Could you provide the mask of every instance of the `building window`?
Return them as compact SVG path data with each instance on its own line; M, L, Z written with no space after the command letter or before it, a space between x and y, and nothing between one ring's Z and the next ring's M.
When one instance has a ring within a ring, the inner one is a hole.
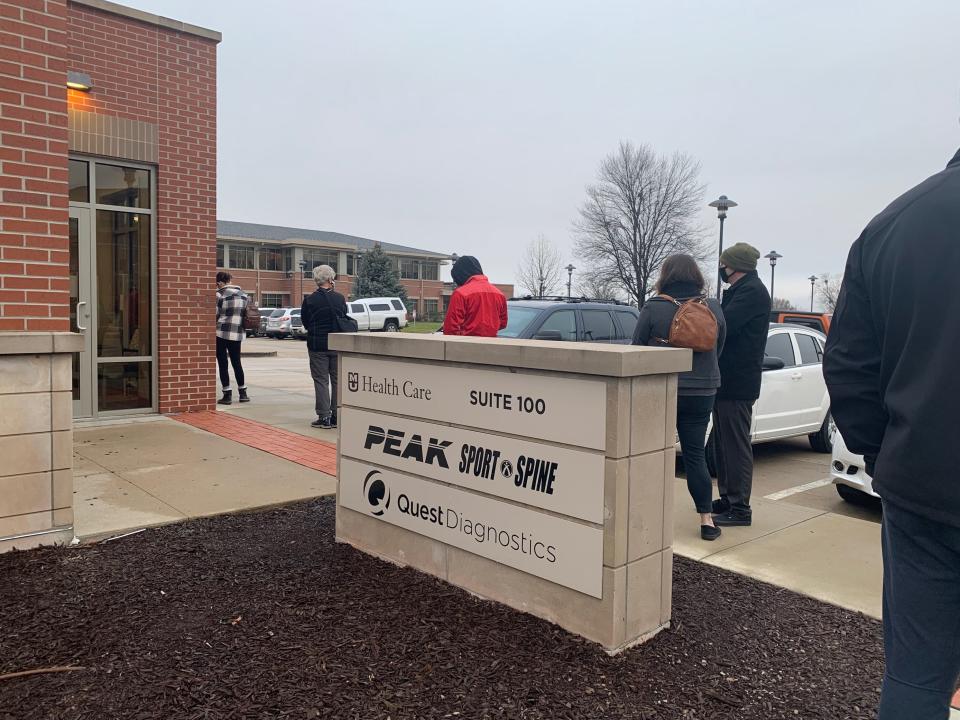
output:
M437 299L424 299L424 315L423 319L426 320L433 321L438 319L439 311L439 304Z
M225 257L225 245L218 243L216 249L217 253L216 258L216 265L219 269L225 267L224 263Z
M247 246L231 245L229 253L231 269L255 269L254 259L255 248L251 246Z
M89 190L88 163L84 161L78 160L70 159L68 164L69 170L69 198L71 202L89 202Z
M303 249L303 261L306 263L304 273L305 277L311 277L313 268L319 265L329 265L336 272L338 272L338 264L339 252L335 250L317 249Z
M400 275L401 279L418 279L418 261L413 259L401 258L400 261Z
M148 170L100 163L96 163L96 203L107 205L140 208L150 208L150 175Z
M421 262L421 267L422 279L429 281L435 281L439 280L439 263L435 261Z
M262 293L261 308L278 308L284 306L284 294L278 293Z
M419 300L415 298L408 298L407 302L407 306L408 310L411 315L418 314Z
M357 256L352 253L347 253L347 263L346 274L350 276L355 276L355 271L357 263Z
M268 271L279 271L277 272L289 271L291 264L290 250L279 248L261 248L259 254L259 266L261 270Z

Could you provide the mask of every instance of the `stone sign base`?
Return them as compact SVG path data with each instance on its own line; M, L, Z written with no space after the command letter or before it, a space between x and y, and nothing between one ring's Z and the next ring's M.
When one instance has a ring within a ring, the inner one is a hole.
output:
M336 539L382 559L425 572L482 597L537 616L598 643L611 654L652 637L670 623L672 582L672 514L675 449L676 373L690 368L689 351L568 343L362 334L330 336L332 345L341 352L340 430ZM464 538L436 520L447 512L506 530L498 547ZM529 459L520 452L536 456L542 463L556 457L551 484L538 484L551 493L531 492L518 467ZM557 558L540 562L511 554L504 541L514 532L538 538L537 558L546 546ZM572 398L556 398L572 387L583 396L572 399L584 412L567 417ZM535 409L521 426L512 415L527 406ZM495 460L491 463L463 463L485 452ZM428 469L421 446L434 449L434 464ZM569 424L583 423L582 439L571 437ZM596 473L564 473L565 468L596 467ZM499 394L495 410L476 407ZM520 387L521 406L508 399ZM411 436L411 428L431 430L428 434ZM450 383L450 368L455 368L459 382ZM570 537L585 537L571 548ZM356 437L343 438L344 427Z

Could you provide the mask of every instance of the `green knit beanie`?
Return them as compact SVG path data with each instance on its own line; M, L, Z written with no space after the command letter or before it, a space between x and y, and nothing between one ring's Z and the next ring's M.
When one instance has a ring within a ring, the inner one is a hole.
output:
M743 272L748 272L756 270L759 259L761 255L757 249L746 243L741 242L735 244L723 251L720 257L720 262L724 265L733 270Z

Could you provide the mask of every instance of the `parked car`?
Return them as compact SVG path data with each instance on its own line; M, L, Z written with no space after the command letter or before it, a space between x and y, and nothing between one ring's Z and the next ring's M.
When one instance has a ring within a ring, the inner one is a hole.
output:
M791 324L809 327L825 334L827 334L829 330L832 314L828 313L820 313L800 311L791 311L775 310L771 312L770 319L771 323L778 324Z
M835 432L833 438L833 450L831 466L831 476L838 493L845 501L857 504L863 504L879 497L872 487L872 477L867 473L864 458L849 451L839 432Z
M262 307L260 310L260 328L257 336L266 336L267 324L269 319L275 312L282 311L282 308L268 308Z
M751 432L752 442L756 444L806 435L813 450L822 453L831 453L833 446L834 425L830 412L829 397L821 368L826 338L824 334L812 329L795 325L774 324L769 327L764 360L760 396L754 407ZM707 462L712 475L716 474L715 438L711 427L707 443Z
M300 308L279 308L273 312L267 322L266 331L266 336L276 339L281 339L292 335L292 314L295 310L299 315Z
M307 337L307 330L304 326L302 321L300 308L291 309L291 336L297 339L306 341Z
M578 342L595 342L613 344L631 344L639 313L636 308L614 301L595 300L571 298L525 298L511 298L508 302L508 322L506 328L498 333L498 337Z
M348 315L356 320L360 331L368 330L373 331L396 332L407 326L407 309L400 298L395 297L391 298L365 298L348 301Z

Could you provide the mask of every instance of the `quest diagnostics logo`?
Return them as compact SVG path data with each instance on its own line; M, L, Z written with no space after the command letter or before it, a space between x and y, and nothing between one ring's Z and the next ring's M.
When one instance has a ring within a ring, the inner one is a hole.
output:
M389 507L391 498L390 491L382 477L379 470L372 470L366 477L364 481L364 494L370 507L371 514L378 517L382 516Z

